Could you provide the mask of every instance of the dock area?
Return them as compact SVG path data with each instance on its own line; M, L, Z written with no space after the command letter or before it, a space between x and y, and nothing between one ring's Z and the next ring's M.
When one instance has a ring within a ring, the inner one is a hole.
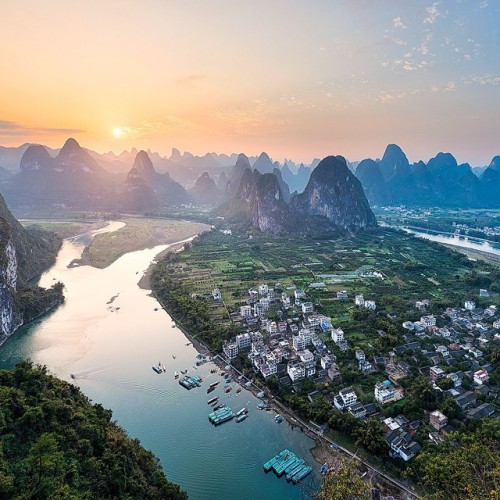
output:
M231 409L232 408L224 407L211 413L210 413L208 417L211 423L217 426L225 422L233 419L235 415Z
M285 449L272 458L267 462L263 466L265 472L273 470L278 477L280 477L285 474L287 481L291 481L295 484L312 472L312 467L307 465L304 460L296 456L294 453L287 449Z
M189 390L190 390L201 385L201 378L197 376L190 376L186 375L180 379L179 382L180 385Z

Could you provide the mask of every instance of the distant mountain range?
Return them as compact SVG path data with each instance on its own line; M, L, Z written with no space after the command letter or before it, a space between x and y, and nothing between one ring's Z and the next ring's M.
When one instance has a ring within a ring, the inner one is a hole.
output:
M156 211L175 205L191 203L215 207L238 193L240 182L246 169L256 170L263 175L272 174L276 176L284 200L287 205L294 196L304 191L313 172L321 162L317 158L309 165L299 164L287 159L282 164L272 160L265 151L257 157L208 153L203 156L197 156L174 149L168 158L151 151L124 151L118 155L111 152L100 154L82 147L73 139L68 139L61 149L53 149L38 145L23 145L17 148L0 147L0 190L12 208L37 208L139 211ZM422 161L410 164L404 152L396 145L388 145L381 160L366 159L359 162L344 161L349 171L357 175L370 205L404 205L476 208L500 207L499 157L495 157L489 166L472 168L467 164L458 165L451 153L440 153L426 163Z
M412 206L431 206L463 208L500 208L500 156L495 156L488 167L476 171L477 176L469 164L458 164L455 158L449 153L439 153L426 164L422 161L410 164L406 156L399 146L392 144L387 147L381 160L365 159L357 165L356 174L362 185L367 198L372 205L387 205L402 204Z

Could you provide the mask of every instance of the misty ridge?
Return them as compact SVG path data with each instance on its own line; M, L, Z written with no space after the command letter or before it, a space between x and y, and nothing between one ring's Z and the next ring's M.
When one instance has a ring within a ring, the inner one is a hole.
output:
M320 165L320 159L315 159L308 165L287 160L282 163L272 160L265 151L257 157L249 157L242 153L229 155L213 153L197 156L174 149L168 158L151 151L124 151L117 155L111 152L101 154L81 147L75 139L69 138L59 150L40 145L24 145L17 148L0 147L0 191L12 209L54 208L58 210L73 209L140 212L160 212L168 208L193 205L212 208L222 206L222 212L227 213L233 199L241 199L240 184L246 170L255 171L277 185L277 200L287 204L297 205L297 196L305 191L313 171ZM330 168L339 169L343 166L360 181L364 195L371 206L396 205L431 207L479 208L500 208L500 157L496 155L488 166L472 168L468 163L459 165L451 153L439 153L426 163L421 160L411 164L402 149L397 145L389 144L381 159L365 159L359 162L340 161L331 163Z

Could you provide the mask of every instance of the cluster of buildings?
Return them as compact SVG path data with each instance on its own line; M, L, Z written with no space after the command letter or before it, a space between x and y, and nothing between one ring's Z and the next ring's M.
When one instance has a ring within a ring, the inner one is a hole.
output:
M484 348L492 339L500 340L500 321L496 307L478 308L472 300L466 301L462 307L445 309L439 316L425 314L431 305L427 299L415 302L415 308L422 314L417 321L402 323L406 332L403 336L404 342L383 354L368 358L362 349L354 349L354 361L362 374L385 371L387 379L373 386L373 402L366 403L360 402L353 386L345 387L336 394L325 396L333 408L361 419L376 415L383 406L402 399L405 393L398 383L399 378L414 375L426 375L436 389L452 398L470 420L498 415L496 409L491 403L479 403L485 398L477 398L480 393L500 398L499 387L492 386L489 374L494 367L482 360ZM294 387L304 379L313 377L315 381L330 380L338 382L341 378L336 356L326 346L322 338L329 336L341 352L351 349L342 329L333 326L330 318L317 313L302 289L284 289L279 283L273 288L261 283L256 290L249 290L246 302L233 316L233 320L246 327L245 331L224 344L223 351L228 360L233 360L242 353L250 360L254 371L266 379L275 375L281 385ZM421 445L412 439L421 422L408 422L404 414L392 419L385 419L386 432L385 437L391 456L409 460L419 452ZM429 422L433 430L428 437L437 443L451 429L445 415L437 411L429 414ZM376 308L375 301L365 301L363 295L357 295L353 301L360 307ZM347 300L347 293L341 290L337 295L337 300ZM274 320L268 318L271 306ZM214 290L213 299L221 294ZM443 385L442 379L450 380Z

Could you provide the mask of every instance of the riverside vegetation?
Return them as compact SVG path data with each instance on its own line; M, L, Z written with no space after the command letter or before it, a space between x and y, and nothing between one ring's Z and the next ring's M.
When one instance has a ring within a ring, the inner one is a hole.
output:
M410 418L425 421L427 412L439 408L459 430L437 446L427 441L428 425L423 426L414 437L425 446L418 460L406 464L400 459L388 459L383 427L378 419L359 420L349 414L335 411L325 396L351 384L363 403L373 402L373 386L388 377L382 370L363 375L357 368L354 351L362 348L368 359L404 343L402 322L416 320L415 301L430 298L431 304L428 313L440 314L445 307L454 307L473 297L479 307L500 303L500 268L471 260L451 249L391 229L374 229L352 237L344 236L334 240L315 240L264 234L254 230L240 231L232 226L232 233L215 230L203 234L186 247L184 252L167 255L156 267L153 277L153 289L160 300L181 324L216 351L220 351L223 341L242 331L232 320L246 299L249 290L261 283L279 283L283 290L297 288L305 290L316 311L332 318L332 324L343 329L352 349L341 353L326 335L321 338L336 355L343 382L319 382L306 378L297 392L282 386L275 376L255 381L266 386L278 397L307 420L329 424L328 435L374 465L399 476L413 478L426 488L425 493L444 499L447 491L455 491L457 498L477 498L485 491L498 492L498 442L498 421L490 419L464 424L462 412L454 402L434 389L428 378L419 374L415 365L410 374L399 381L405 392L405 398L382 408L382 415L389 417L403 413ZM485 360L494 366L489 378L497 385L500 380L498 358L500 351L495 341L486 350ZM475 460L461 466L462 476L458 482L456 465L474 449L476 455L484 458L485 467L481 471ZM377 299L377 311L355 307L351 299L360 292L368 299ZM268 312L269 319L298 319L298 311L282 311L277 305ZM242 353L233 363L250 377L255 377L247 357ZM214 288L221 289L223 305L209 299ZM307 394L317 389L323 395L310 403ZM336 292L346 290L350 300L338 301ZM489 289L490 298L478 297L480 287ZM309 284L323 282L327 285L322 288L310 288ZM438 315L438 327L445 321ZM411 351L401 357L410 360ZM372 275L373 271L381 273L381 277Z
M0 370L0 498L24 498L157 498L177 500L186 499L187 495L165 477L158 459L150 452L143 449L138 440L128 438L124 430L112 421L112 412L98 404L94 404L75 386L60 380L48 373L46 368L25 361L18 364L14 370Z

